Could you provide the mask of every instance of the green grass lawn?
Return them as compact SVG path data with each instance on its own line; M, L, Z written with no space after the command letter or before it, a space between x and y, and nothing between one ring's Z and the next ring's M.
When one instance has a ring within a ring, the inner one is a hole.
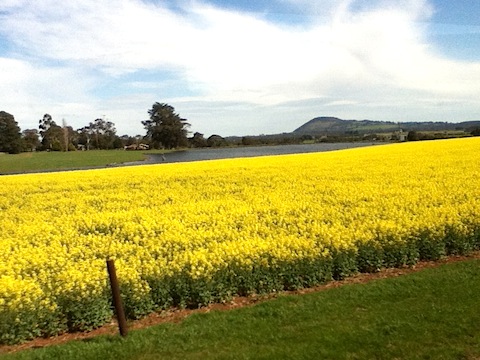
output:
M5 355L5 359L185 359L466 359L480 359L480 259L448 264L395 278L376 280L366 284L352 284L315 293L300 295L282 295L275 299L252 306L226 312L213 312L193 315L180 323L170 323L130 332L126 339L115 336L103 336L87 340L70 342L64 345L26 351Z
M89 151L53 152L30 152L13 155L0 153L0 174L19 173L37 171L70 169L90 167L97 167L134 161L144 160L149 153L158 153L163 152L154 150L146 151L103 150L91 150Z

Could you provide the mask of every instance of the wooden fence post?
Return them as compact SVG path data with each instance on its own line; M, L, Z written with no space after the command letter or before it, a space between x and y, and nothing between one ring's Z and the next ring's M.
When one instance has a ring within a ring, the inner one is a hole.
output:
M120 294L120 290L115 267L114 260L107 260L107 268L109 276L112 293L113 302L118 323L120 334L122 337L126 336L128 332L126 319L122 301Z

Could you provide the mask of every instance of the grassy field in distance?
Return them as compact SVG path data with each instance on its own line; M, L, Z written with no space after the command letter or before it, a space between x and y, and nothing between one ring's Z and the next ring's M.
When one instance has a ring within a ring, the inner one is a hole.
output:
M91 167L99 167L124 163L126 162L141 161L145 159L149 154L166 152L160 150L138 151L110 150L91 150L89 151L51 152L27 152L14 155L0 153L0 174L4 174L30 172L38 171L71 169Z

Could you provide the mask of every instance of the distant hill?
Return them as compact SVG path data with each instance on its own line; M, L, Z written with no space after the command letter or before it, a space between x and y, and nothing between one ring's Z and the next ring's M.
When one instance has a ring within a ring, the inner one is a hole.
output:
M480 128L480 120L476 121L469 121L457 123L439 122L399 122L364 120L344 120L334 117L317 117L307 122L292 132L284 133L243 136L232 136L224 138L228 146L245 145L243 146L260 145L271 145L304 143L310 141L337 142L367 140L371 140L388 141L394 139L400 140L400 135L394 133L401 130L406 134L411 131L417 132L418 140L426 140L468 136L476 129L477 135Z
M401 130L406 132L411 131L431 131L454 130L459 130L470 131L475 128L480 126L480 121L470 121L458 123L438 122L400 122L361 120L344 120L334 117L318 117L309 121L292 132L293 135L322 135L367 134L387 132Z

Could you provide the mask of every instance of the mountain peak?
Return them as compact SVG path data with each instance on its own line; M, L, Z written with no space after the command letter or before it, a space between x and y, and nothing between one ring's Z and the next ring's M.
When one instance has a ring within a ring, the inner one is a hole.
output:
M335 117L327 116L323 116L321 117L317 117L309 121L295 130L294 129L294 133L317 133L331 130L339 126L343 126L346 121Z

